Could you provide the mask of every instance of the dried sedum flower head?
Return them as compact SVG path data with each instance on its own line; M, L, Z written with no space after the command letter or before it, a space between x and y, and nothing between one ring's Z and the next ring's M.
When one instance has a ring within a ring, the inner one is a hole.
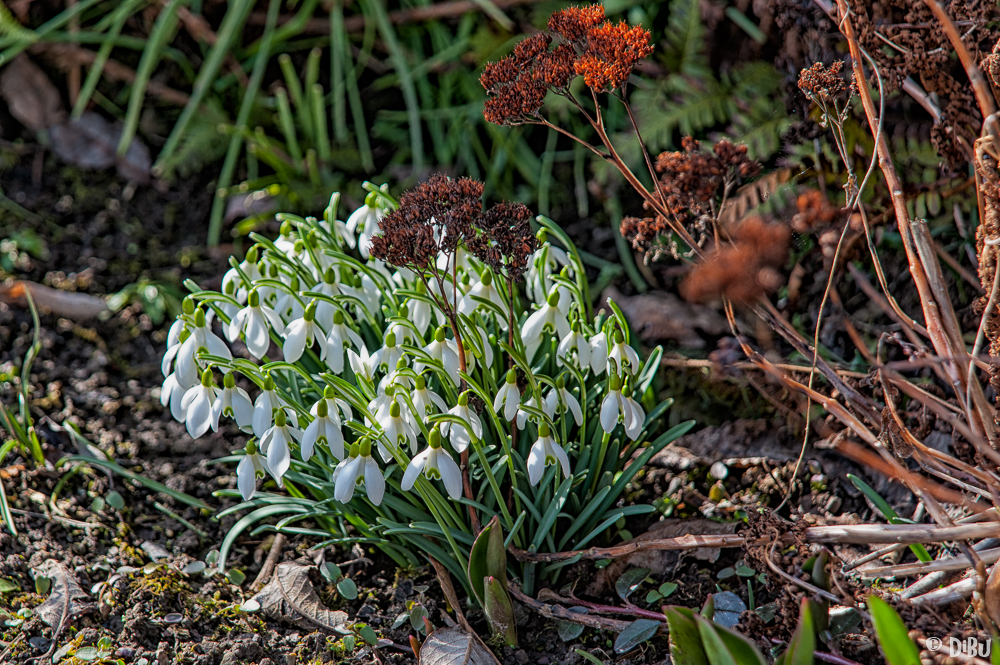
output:
M513 54L493 63L487 63L480 78L481 83L489 96L484 105L484 116L488 121L502 125L520 124L535 116L543 104L545 96L550 89L558 90L565 89L573 75L574 50L567 44L562 44L550 51L551 38L541 32L524 40L515 47Z
M836 61L828 68L818 61L811 67L801 70L798 82L799 89L808 97L816 102L831 101L840 97L848 88L847 84L841 74L843 66L843 61Z
M554 13L550 16L547 27L549 31L558 35L568 42L577 43L581 48L585 47L582 43L589 31L602 23L606 17L603 5L596 4L581 7L576 5Z
M640 26L630 27L624 20L616 24L606 22L589 30L586 37L586 48L575 64L576 73L583 76L587 86L597 91L611 90L623 86L627 81L636 63L652 53L653 47L649 44L650 33Z
M798 196L796 202L798 212L792 217L791 228L798 233L807 233L826 226L832 223L839 213L838 209L828 201L824 195L818 190L810 189Z
M371 255L394 266L413 268L422 271L434 262L440 253L450 255L454 253L459 243L471 236L473 223L481 216L483 184L468 178L452 179L439 173L401 196L399 208L385 216L379 223L381 235L372 238L370 251Z
M531 229L532 212L522 203L499 203L486 211L475 234L466 240L467 247L473 255L487 265L497 274L504 275L512 281L518 280L528 267L528 262L538 246L538 242Z

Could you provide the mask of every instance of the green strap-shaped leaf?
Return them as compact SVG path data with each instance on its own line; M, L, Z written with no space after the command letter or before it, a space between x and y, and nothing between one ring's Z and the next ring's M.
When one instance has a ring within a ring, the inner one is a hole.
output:
M886 661L890 665L920 665L919 648L910 638L906 627L899 615L889 604L877 596L871 594L866 601L868 605L879 643Z

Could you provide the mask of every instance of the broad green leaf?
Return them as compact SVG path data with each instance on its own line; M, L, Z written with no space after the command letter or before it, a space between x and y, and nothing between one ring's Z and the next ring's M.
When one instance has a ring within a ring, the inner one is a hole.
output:
M694 616L694 612L690 608L670 606L666 608L665 613L669 630L670 653L672 662L681 665L708 665L708 660Z
M616 653L621 654L625 653L642 643L653 637L659 629L662 623L651 619L640 619L633 622L622 631L615 640L614 649Z
M482 607L485 603L484 579L490 575L488 561L490 534L494 529L499 529L499 518L495 517L485 526L476 538L470 551L467 572L469 582L477 601Z
M880 646L888 665L920 665L919 648L909 637L907 628L894 608L874 594L868 597L867 602Z
M580 636L584 629L584 625L568 621L557 621L557 632L560 639L564 642L571 642Z
M351 600L358 598L358 590L355 582L350 578L344 577L337 585L338 592L345 598Z
M694 615L702 641L710 665L766 665L766 661L755 646L746 638L738 633L710 621L699 615Z
M484 610L495 636L502 636L506 644L512 647L517 646L517 632L513 606L506 588L497 578L491 576L484 579L484 591L485 599Z
M0 578L0 594L13 592L20 590L20 586L12 580L5 578Z

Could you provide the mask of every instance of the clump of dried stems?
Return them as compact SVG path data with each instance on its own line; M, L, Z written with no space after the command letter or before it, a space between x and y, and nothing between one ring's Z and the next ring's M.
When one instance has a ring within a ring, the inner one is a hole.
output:
M924 0L956 52L974 92L984 122L973 156L981 223L976 233L982 318L970 347L952 302L927 223L908 214L903 188L882 126L884 90L876 62L861 48L847 0L817 2L835 21L848 45L852 71L849 86L841 74L842 63L803 70L799 88L816 104L850 174L845 185L845 208L828 210L812 197L801 198L794 226L800 233L818 225L842 229L828 265L828 280L820 312L835 295L834 278L845 239L851 232L865 236L879 289L852 270L858 284L901 328L902 334L883 335L874 353L852 334L871 366L869 381L876 398L860 393L818 354L820 321L815 339L805 339L764 295L770 290L768 269L783 262L788 229L771 230L756 217L728 229L722 222L725 200L740 176L755 175L757 168L729 144L704 153L695 142L685 144L685 152L644 157L656 189L646 190L616 152L603 127L598 94L606 92L631 113L626 96L627 74L587 81L591 105L580 102L569 91L570 70L583 74L579 61L588 54L587 36L604 17L601 12L556 14L548 27L560 40L553 52L549 36L537 39L532 52L519 52L518 75L532 80L531 108L507 108L502 123L535 122L565 133L615 165L640 194L651 219L624 221L623 233L644 250L662 242L677 256L699 262L684 288L694 298L720 297L734 334L749 360L783 387L824 408L842 427L807 420L806 437L815 429L829 447L902 483L915 495L934 524L810 527L786 538L786 542L887 544L843 569L844 573L914 543L952 543L959 554L925 563L882 566L864 573L876 577L919 577L900 596L918 604L937 605L970 597L983 627L994 631L1000 620L1000 548L983 546L1000 535L1000 447L997 412L983 390L984 379L1000 392L1000 372L991 358L1000 355L1000 169L1000 127L993 93L955 25L938 0ZM904 252L921 307L920 314L905 311L889 288L872 235L870 215L860 196L876 167L880 169L889 193ZM805 381L767 359L739 331L736 306L749 310L812 363ZM756 545L750 537L692 536L552 555L515 552L524 560L549 561L568 557L599 558L625 555L641 549L675 549ZM899 407L903 399L914 401L951 427L975 451L970 463L927 446L906 422ZM589 144L551 123L540 111L545 90L566 96L596 130L604 149ZM857 95L876 150L862 171L849 150L843 126ZM929 367L952 397L943 400L906 375ZM752 273L732 269L726 273L718 267L755 252L761 259L744 262ZM884 360L891 346L901 347L908 359L900 363ZM964 578L939 590L943 574L969 571ZM493 78L483 83L494 98L504 91ZM1000 72L999 55L984 62L991 75ZM631 34L632 56L642 52L640 35ZM714 201L721 190L722 205L701 206L698 201ZM522 78L512 75L511 86L531 87ZM829 394L814 386L820 375L829 388ZM877 82L879 106L868 81ZM853 605L853 597L836 600ZM534 57L534 69L523 66ZM537 71L551 70L548 79Z

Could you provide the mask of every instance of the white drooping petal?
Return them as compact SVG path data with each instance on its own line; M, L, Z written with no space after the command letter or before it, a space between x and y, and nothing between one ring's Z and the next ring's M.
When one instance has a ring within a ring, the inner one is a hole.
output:
M600 418L603 430L607 433L612 432L617 424L620 411L619 409L620 393L616 391L610 391L608 395L604 398L601 409Z
M348 503L353 496L359 473L362 470L363 460L360 456L345 459L338 465L335 486L334 498L343 503Z
M291 459L287 436L284 427L274 426L265 434L261 444L267 447L267 464L271 474L281 487L282 478L289 468Z
M579 402L574 395L567 390L563 389L562 394L563 399L567 407L572 414L577 425L582 425L583 419L583 414L581 406Z
M545 459L544 446L539 444L543 442L538 441L530 448L527 466L529 481L532 486L537 485L541 479L544 472L545 464Z
M630 411L630 421L625 427L627 436L633 441L637 439L642 430L645 419L645 413L639 403L630 397L623 397L625 405Z
M438 468L441 478L450 497L456 500L461 497L462 491L462 477L460 469L457 463L453 460L449 454L442 450L438 453Z
M428 447L413 457L404 473L401 485L401 490L408 491L412 488L420 474L423 470L432 449Z
M256 469L251 455L248 454L243 456L237 467L237 482L238 488L244 501L249 501L253 496L256 490Z
M264 390L257 398L253 408L253 414L251 420L252 429L255 436L262 438L273 422L273 410L281 405L280 404L275 391Z
M369 456L364 458L365 462L364 475L367 494L370 501L376 506L380 504L384 495L385 487L384 477L377 463L372 457Z
M302 318L292 321L285 329L283 335L285 339L283 346L283 353L285 361L294 363L301 357L306 345L308 330L307 322Z
M607 370L608 362L607 336L603 331L596 334L590 341L590 351L591 355L590 360L591 369L595 375L599 375Z

